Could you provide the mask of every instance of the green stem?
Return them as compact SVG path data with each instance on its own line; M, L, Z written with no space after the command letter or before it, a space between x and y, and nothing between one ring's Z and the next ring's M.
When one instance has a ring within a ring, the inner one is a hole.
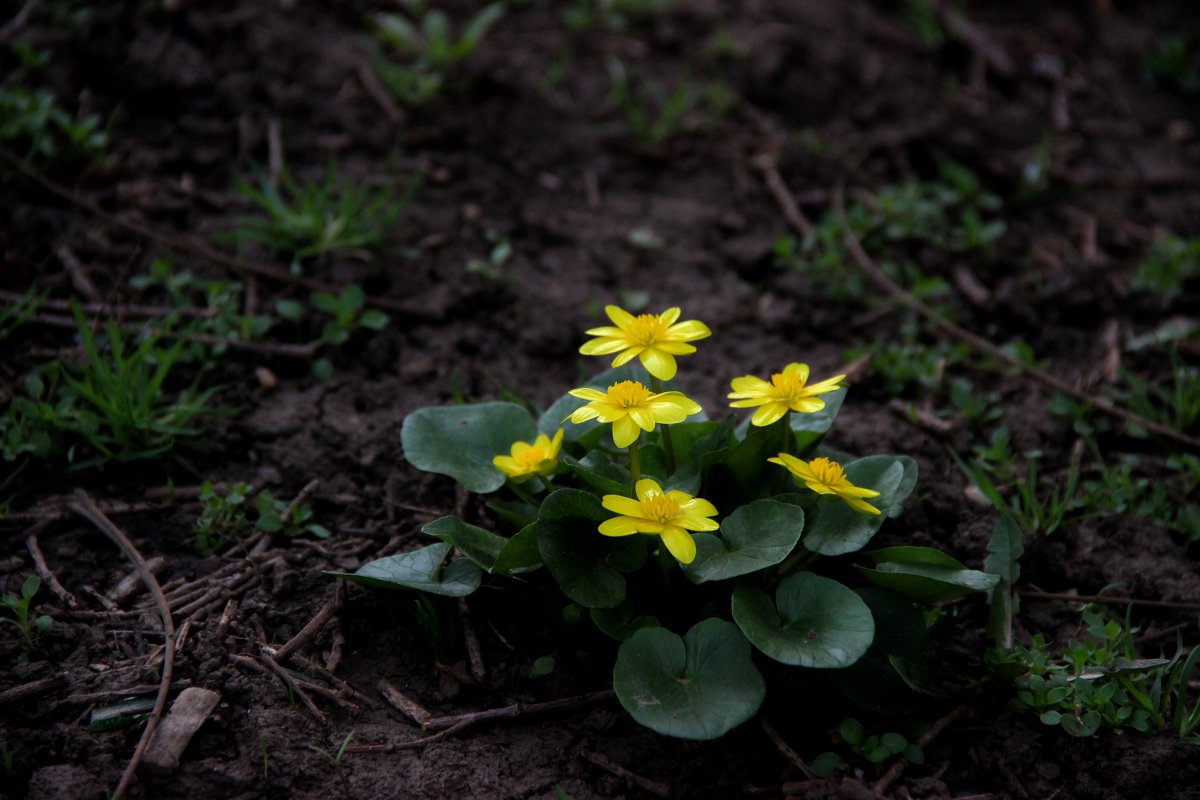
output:
M628 446L630 461L631 485L634 497L636 497L636 486L641 476L641 462L638 441L637 439Z
M540 506L539 502L527 491L518 484L510 480L507 487L522 501L536 508Z
M665 424L661 424L661 434L667 461L668 473L673 475L677 467L673 443L669 427ZM650 377L652 391L657 394L662 392L662 388L661 381L652 375Z
M791 455L791 451L794 440L790 426L790 417L792 412L789 410L784 413L782 418L783 426L783 448L781 452L787 454Z

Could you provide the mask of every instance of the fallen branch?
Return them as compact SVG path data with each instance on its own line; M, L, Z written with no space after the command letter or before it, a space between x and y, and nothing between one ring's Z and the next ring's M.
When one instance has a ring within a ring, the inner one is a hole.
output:
M38 539L39 533L48 525L48 521L42 521L33 525L27 534L26 543L27 548L33 560L36 572L52 593L70 609L78 608L79 604L77 599L59 582L55 573L51 570L41 549Z
M808 765L791 746L787 744L766 719L761 719L760 723L763 730L772 741L780 752L810 780L817 779Z
M1056 593L1037 590L1018 590L1017 595L1024 597L1047 600L1114 605L1136 605L1194 612L1200 612L1200 603L1190 603L1171 601L1154 600L1126 597L1098 595L1080 595L1068 593Z
M957 707L934 723L929 729L917 739L916 746L922 749L926 748L942 732L966 713L968 707L964 704ZM870 789L877 795L881 795L899 778L908 762L907 758L901 757L887 771Z
M175 655L175 630L170 609L158 581L144 559L125 533L107 518L91 497L80 488L75 494L76 500L69 504L69 509L93 524L114 542L122 552L137 568L158 606L162 622L164 638L162 673L155 704L133 754L112 796L117 800L123 797L154 734L163 713L170 687Z

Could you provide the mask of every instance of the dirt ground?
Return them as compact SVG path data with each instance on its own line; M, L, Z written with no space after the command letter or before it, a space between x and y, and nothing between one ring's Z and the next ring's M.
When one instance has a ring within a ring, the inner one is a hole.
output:
M35 282L56 299L97 297L108 308L163 301L129 284L161 256L202 277L236 276L257 309L308 296L306 280L336 286L356 281L390 315L390 325L320 351L336 368L328 381L312 376L309 361L268 348L230 351L203 378L230 413L173 458L73 472L58 463L32 464L9 484L11 517L0 520L0 575L8 592L34 571L30 533L74 607L44 587L37 607L56 621L30 662L9 630L0 639L0 739L13 754L0 796L92 799L115 789L142 729L88 730L91 709L133 694L153 698L163 663L160 617L146 595L114 603L108 596L132 565L95 526L66 508L77 488L94 497L158 571L180 627L172 689L212 688L221 700L172 772L141 767L129 797L418 798L866 797L887 767L860 762L846 780L809 783L754 719L716 742L669 740L635 724L612 698L475 724L414 748L422 730L382 697L384 681L441 716L584 695L609 688L614 642L499 592L467 600L485 672L477 678L461 641L438 656L413 621L411 596L343 586L324 575L422 545L421 525L455 509L481 524L493 519L482 502L405 463L398 433L406 415L429 404L519 396L544 407L602 365L576 353L603 305L647 292L650 310L676 305L715 331L680 377L714 417L732 377L806 360L818 376L839 372L852 348L897 338L907 317L879 291L863 302L836 298L804 271L780 266L775 244L791 230L760 169L771 161L808 220L821 221L841 189L849 199L959 163L1003 200L1004 231L986 256L911 243L909 257L953 287L945 302L962 325L999 346L1024 340L1053 376L1103 394L1109 330L1145 333L1198 299L1193 286L1172 301L1131 293L1130 280L1158 230L1200 236L1200 102L1147 77L1142 58L1163 35L1200 30L1191 2L966 3L962 28L939 44L922 37L904 3L813 0L696 0L618 28L571 32L561 16L570 3L514 2L439 99L415 109L392 101L373 76L362 42L368 14L396 6L357 0L193 2L91 4L45 2L19 34L50 57L40 76L66 106L111 116L109 157L101 164L0 166L0 289L21 292ZM957 603L942 632L958 687L913 713L929 723L964 705L955 724L887 789L887 797L1200 798L1200 755L1167 733L1071 737L1007 706L1011 694L969 686L979 675L987 606L979 594ZM931 396L918 386L895 390L869 369L856 380L829 442L846 452L911 454L922 478L904 516L886 525L878 541L937 546L979 569L997 513L972 501L949 453L987 444L989 429L957 414L930 425L902 410ZM360 186L419 185L386 249L307 261L298 279L282 254L221 238L255 210L233 187L280 156L297 176L318 179L333 161ZM1116 583L1122 596L1186 603L1200 601L1198 546L1146 517L1105 515L1026 539L1022 586L1091 596ZM289 500L317 480L307 501L332 537L248 540L210 557L196 551L197 484L246 481ZM637 140L609 99L612 57L654 80L725 85L738 101L663 142ZM1061 482L1077 434L1045 407L1054 393L1025 377L973 361L957 367L997 401L1018 448L1043 451L1050 483ZM845 714L804 679L790 681L759 714L805 759L830 748L829 730ZM74 331L32 320L0 343L0 386L13 395L31 367L75 346ZM281 647L330 603L337 612L292 658L312 689L296 693L265 665L262 647ZM1195 611L1137 606L1132 620L1161 643L1200 643ZM1025 598L1021 629L1062 641L1077 633L1078 615L1064 604ZM1114 430L1105 445L1159 467L1180 445ZM1159 381L1164 365L1134 356L1126 366ZM333 751L354 731L340 769L313 746ZM440 4L461 21L476 7L466 1ZM266 342L308 341L278 326ZM529 665L553 655L554 671L537 677ZM4 20L22 4L0 4Z

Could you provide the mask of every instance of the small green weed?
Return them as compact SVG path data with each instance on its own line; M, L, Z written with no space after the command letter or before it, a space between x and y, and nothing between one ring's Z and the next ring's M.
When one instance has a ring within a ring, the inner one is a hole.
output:
M1169 302L1181 294L1186 283L1200 277L1200 238L1186 239L1171 235L1167 235L1156 240L1133 278L1132 287L1137 291L1159 293Z
M1143 57L1143 67L1158 82L1187 94L1200 92L1200 46L1192 39L1183 35L1168 35L1158 39L1153 49Z
M308 745L309 749L324 756L330 763L338 775L342 774L344 762L344 757L347 749L354 736L354 732L352 729L344 738L335 752L331 752L326 749L316 745Z
M1133 635L1137 630L1126 620L1124 625L1114 619L1107 619L1088 606L1081 613L1087 634L1079 640L1071 640L1062 650L1056 650L1040 635L1034 635L1027 646L1017 646L1010 654L995 650L988 655L988 664L1000 674L1010 676L1017 690L1013 708L1034 711L1046 725L1059 726L1072 736L1092 736L1103 727L1120 732L1128 727L1143 733L1162 728L1167 720L1163 709L1170 706L1173 688L1168 681L1179 659L1139 659L1134 650Z
M1017 469L1015 457L1000 456L984 461L976 461L973 467L965 463L957 454L950 452L960 469L996 508L1010 517L1023 532L1048 535L1076 517L1071 513L1078 507L1080 495L1080 459L1072 457L1065 483L1055 481L1053 487L1048 490L1040 483L1038 465L1041 453L1025 453L1023 470ZM1008 490L1007 499L1001 488Z
M7 593L0 597L0 610L7 612L7 615L0 615L0 622L6 622L16 627L20 632L23 644L20 660L25 662L31 653L37 650L41 636L53 627L52 617L44 614L35 616L31 614L32 601L40 589L41 581L37 575L29 575L22 584L19 596Z
M721 84L697 85L683 78L672 89L660 82L644 77L631 77L622 62L611 57L607 62L610 82L609 100L622 114L621 130L639 140L652 144L660 144L681 135L701 130L727 114L738 101L732 90Z
M9 748L7 740L0 743L0 766L2 766L5 777L12 779L15 775L15 751Z
M108 132L98 114L75 118L60 106L54 94L49 89L31 87L19 82L24 74L19 70L0 86L0 144L22 151L25 162L41 166L55 162L84 160L101 161L108 147Z
M943 337L935 337L931 344L921 333L921 326L915 318L909 317L901 322L899 336L858 346L847 351L845 356L849 362L869 353L871 357L868 373L880 379L886 392L895 395L902 394L915 386L930 392L937 392L943 387L947 371L963 365L971 353L966 346ZM969 406L968 400L960 387L958 400Z
M47 294L46 289L39 293L36 287L30 287L19 299L0 308L0 342L5 339L36 312Z
M561 17L569 30L577 34L586 34L601 31L620 31L636 25L642 25L657 16L674 10L678 5L678 0L573 0L561 13Z
M64 366L57 361L31 373L25 381L25 396L14 398L0 421L0 436L4 459L10 462L25 454L44 459L64 454L74 470L97 466L113 461L124 462L158 457L172 450L178 438L199 436L202 431L194 425L201 418L219 415L209 404L217 389L199 390L193 385L170 397L164 386L183 349L182 341L167 350L158 346L158 339L153 335L134 348L111 319L105 327L104 348L94 334L77 305L72 306L86 362Z
M267 739L265 735L260 735L258 739L258 746L261 754L262 764L262 777L264 781L269 780L270 762L268 743Z
M1171 384L1164 387L1143 379L1131 372L1123 370L1122 375L1126 385L1121 398L1130 410L1150 420L1161 423L1184 433L1189 433L1196 429L1200 420L1200 369L1184 363L1176 352L1171 352Z
M880 764L895 756L902 756L915 764L924 764L924 754L920 747L910 741L904 735L894 732L885 732L868 736L862 724L854 718L846 717L834 732L837 739L849 746L855 754L874 764ZM811 770L819 777L831 777L844 760L837 752L828 751L812 759Z
M347 284L338 295L321 292L314 293L310 298L311 306L334 317L323 326L321 337L324 342L337 346L347 342L355 329L363 328L378 332L388 325L389 319L385 313L374 309L365 309L365 294L359 284Z
M402 14L380 13L372 16L372 33L375 40L365 44L380 81L397 100L406 106L419 106L429 102L443 93L453 69L478 49L491 27L506 13L503 4L495 3L485 6L464 26L460 35L454 36L449 18L439 8L426 9L424 3L411 3L410 8L411 18Z
M215 552L231 542L239 539L252 526L247 513L247 500L252 490L247 483L235 483L220 491L207 480L202 484L200 498L204 506L192 529L199 549L204 552ZM277 498L267 489L254 496L253 507L256 517L252 528L262 532L292 537L307 534L327 539L331 534L327 529L313 521L313 512L310 505L303 503L292 506Z
M241 179L236 186L238 192L259 206L265 216L245 218L232 236L235 240L256 243L292 257L295 271L303 260L383 248L389 234L406 209L416 185L413 181L403 191L389 185L374 191L357 187L341 175L335 163L331 162L326 168L324 182L300 181L286 169L282 171L278 190L264 175L253 181Z

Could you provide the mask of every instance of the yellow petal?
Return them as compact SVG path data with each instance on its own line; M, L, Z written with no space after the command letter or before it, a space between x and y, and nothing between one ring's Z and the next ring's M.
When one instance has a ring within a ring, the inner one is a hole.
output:
M629 415L640 428L648 432L654 431L655 418L650 409L639 407L629 409Z
M711 330L703 323L696 320L691 320L672 325L666 332L667 337L675 341L693 341L711 336Z
M613 421L612 426L612 433L615 445L620 448L626 448L636 441L641 431L641 429L633 419L627 413L625 415Z
M616 368L624 365L640 354L645 349L641 346L633 346L625 349L613 359L612 367Z
M672 307L658 315L658 319L661 325L668 328L676 322L681 314L681 309L678 307Z
M773 401L771 399L763 397L758 398L738 400L729 403L730 407L737 408L746 408L759 406Z
M628 343L624 339L614 338L600 338L587 341L578 349L580 353L586 355L606 355L618 352L626 347Z
M620 516L602 522L598 527L598 531L605 536L626 536L641 532L640 527L640 520L624 516Z
M788 408L785 404L777 402L767 402L755 411L751 419L751 424L760 427L765 427L770 425L779 420L786 412Z
M510 477L518 475L522 473L522 469L516 460L509 456L498 455L493 458L493 465L501 472Z
M696 546L692 536L681 528L671 527L664 530L661 535L663 542L672 556L682 563L689 564L696 558Z
M598 410L590 406L583 406L575 411L567 417L572 423L579 424L595 418L599 416Z
M815 476L809 464L801 459L786 453L779 453L777 457L769 458L768 461L782 465L795 475L806 480L815 480Z
M801 383L806 382L810 374L810 370L807 364L793 362L787 365L783 370L783 374L788 376L795 375L799 376Z
M611 326L603 326L586 330L585 335L609 338L614 338L623 339L626 333L619 328Z
M653 404L667 403L678 407L688 415L699 413L702 409L699 404L677 391L668 391L651 396L647 401Z
M692 498L688 500L680 503L680 510L690 515L708 517L717 515L718 511L712 503L702 498Z
M678 514L672 519L675 523L684 528L694 531L714 531L719 529L719 524L714 520L703 517L684 514Z
M634 317L628 312L615 305L606 305L605 310L607 315L617 327L623 330L629 326L634 321Z
M853 508L858 511L874 515L878 515L882 512L877 508L864 501L857 498L843 497L844 501Z
M635 484L635 492L640 502L645 502L649 496L663 493L659 484L655 480L648 478L642 478Z
M772 387L769 383L755 376L749 375L735 378L731 381L731 388L735 391L727 396L736 399L742 398L757 397L762 395Z
M814 395L828 393L836 390L842 387L842 382L845 380L846 376L842 374L830 378L810 385L805 388L807 392Z
M549 453L552 458L557 458L558 454L559 454L564 436L564 428L559 428L550 443Z
M575 397L589 401L606 400L607 394L596 389L584 387L570 390L568 394Z
M641 363L652 376L664 381L673 379L677 370L677 366L673 356L655 347L643 350L640 354Z
M689 344L682 342L664 341L655 343L654 347L658 350L675 356L692 354L696 352L696 348Z
M848 496L866 498L876 497L880 496L880 492L870 489L856 486L846 482L835 487L836 491L843 496Z
M797 400L790 406L791 410L803 413L814 413L823 410L826 405L824 401L815 397L805 397Z
M838 493L832 488L825 484L818 481L805 479L804 481L806 486L811 490L819 494L828 495L837 495Z
M532 448L531 444L521 441L517 441L511 447L510 452L513 458L520 458L520 456Z
M637 517L641 517L644 512L642 505L638 500L620 495L610 494L604 496L602 500L602 505L605 509L624 516Z

